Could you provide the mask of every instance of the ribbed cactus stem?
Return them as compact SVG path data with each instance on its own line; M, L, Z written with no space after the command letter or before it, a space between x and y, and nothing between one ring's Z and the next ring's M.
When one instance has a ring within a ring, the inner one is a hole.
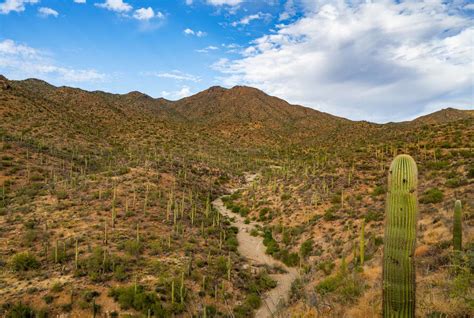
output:
M180 301L182 305L184 302L184 272L182 272L181 275L180 292Z
M210 210L210 194L209 194L206 201L205 212L206 219L208 218Z
M139 223L137 223L136 228L136 242L139 243L140 241L139 225Z
M148 212L147 211L148 198L149 192L149 184L147 184L146 187L144 202L144 213Z
M341 208L344 208L344 192L345 191L341 190Z
M456 200L454 210L453 232L453 246L454 250L461 251L462 249L462 204L460 200Z
M365 251L365 220L362 220L360 236L359 248L360 250L360 264L362 267L364 263Z
M108 235L107 222L105 222L104 225L104 245L107 245L108 243Z
M115 228L116 211L116 187L114 187L113 195L112 206L112 228Z
M230 253L229 253L227 261L227 277L230 282L231 279L231 272L232 266Z
M173 305L175 302L175 284L174 280L172 280L171 285L171 299Z
M416 228L418 204L417 199L417 167L413 158L408 155L399 155L393 161L390 167L388 182L388 189L386 207L383 270L383 318L410 318L415 317L415 292L416 284L414 254L416 239Z
M58 241L57 239L55 243L54 256L54 262L57 263L58 263Z
M79 256L78 247L78 240L76 237L75 244L75 268L77 271L78 267L78 254Z

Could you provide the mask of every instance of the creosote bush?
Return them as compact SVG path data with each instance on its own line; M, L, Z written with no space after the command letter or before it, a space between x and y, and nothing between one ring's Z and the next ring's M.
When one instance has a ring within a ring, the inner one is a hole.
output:
M11 266L13 270L18 272L21 271L26 271L34 269L38 269L40 266L40 264L36 257L32 254L28 252L23 252L17 254L12 257L11 262Z

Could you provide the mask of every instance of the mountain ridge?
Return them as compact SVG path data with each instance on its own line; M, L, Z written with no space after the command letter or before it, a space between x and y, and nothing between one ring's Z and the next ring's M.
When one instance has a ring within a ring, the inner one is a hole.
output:
M166 111L177 113L190 120L198 120L200 116L212 113L210 109L199 109L208 99L215 104L222 103L225 99L227 106L232 106L234 113L243 109L235 109L237 102L252 103L244 106L254 107L253 111L262 111L255 106L264 107L263 111L269 111L268 104L272 107L287 110L286 112L280 113L280 116L290 116L293 120L307 116L323 116L325 120L340 120L355 123L366 123L370 125L388 125L414 123L436 123L466 118L470 117L474 117L474 110L462 110L451 107L444 108L426 115L419 116L412 120L402 121L398 122L376 123L365 120L354 120L335 115L302 105L292 104L279 97L270 95L256 88L248 86L238 85L228 88L217 86L212 86L204 90L190 96L173 101L162 97L152 97L144 93L137 91L132 91L122 94L117 94L99 90L95 90L91 91L67 86L55 86L43 80L34 78L30 78L23 80L10 80L0 74L0 82L3 86L7 85L11 86L11 83L21 83L26 84L31 88L39 89L44 88L50 90L66 90L72 92L76 92L119 97L125 98L129 100L146 102L151 106L166 108ZM211 110L223 112L223 110L215 107ZM258 119L264 119L264 114L259 114ZM204 110L204 114L198 112ZM246 117L250 117L247 111ZM292 113L287 111L291 109Z

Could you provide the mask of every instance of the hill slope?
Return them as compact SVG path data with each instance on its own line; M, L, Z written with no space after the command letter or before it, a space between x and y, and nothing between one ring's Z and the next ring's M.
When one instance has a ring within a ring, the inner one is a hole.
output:
M155 99L138 92L120 95L54 86L40 80L10 81L0 76L0 190L0 314L29 310L24 304L53 316L68 312L74 317L90 316L96 311L162 316L222 316L251 317L263 292L275 286L270 275L280 272L278 268L253 267L238 254L235 230L227 219L211 208L208 202L243 183L243 172L254 172L262 175L249 188L226 198L226 205L250 221L260 221L263 227L251 235L263 235L273 257L300 269L303 279L296 284L288 307L294 313L322 313L322 317L379 317L380 273L384 197L387 166L395 154L411 153L419 164L421 208L418 260L419 266L420 316L436 311L458 316L470 310L465 297L473 289L463 283L470 278L448 270L450 256L450 208L455 197L461 199L465 207L465 249L472 252L472 206L474 118L472 111L445 110L408 122L382 125L352 121L286 102L249 87L220 88L215 87L178 101ZM353 246L363 219L366 223L366 264L357 264ZM348 262L347 271L340 271L342 259Z

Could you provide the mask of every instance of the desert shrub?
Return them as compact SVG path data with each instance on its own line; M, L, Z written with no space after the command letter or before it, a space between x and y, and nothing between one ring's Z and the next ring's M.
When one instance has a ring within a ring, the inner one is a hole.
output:
M123 248L126 252L132 256L139 256L141 253L143 249L143 245L138 241L134 239L130 240L124 241Z
M300 259L298 254L293 252L291 254L287 249L283 249L275 255L280 260L286 265L291 267L296 266L299 264L299 259Z
M333 262L329 261L323 261L319 263L318 264L318 269L322 271L327 275L331 274L332 270L334 269L335 265Z
M254 293L261 293L265 291L276 287L277 286L277 282L271 278L267 272L265 271L260 271L254 279L250 281L248 286L248 290Z
M316 286L316 290L319 294L324 295L334 292L341 284L342 283L342 279L341 275L331 275L333 276L329 276L324 279Z
M338 219L338 218L335 214L335 212L337 208L338 207L334 206L326 210L325 214L323 215L323 219L326 221L332 221Z
M312 253L314 241L311 239L309 239L302 243L302 244L300 248L300 252L302 257L305 258L310 255L311 251Z
M113 288L109 291L109 296L119 303L120 307L125 310L133 308L134 309L142 312L147 314L150 309L150 313L159 316L164 313L164 309L159 300L155 292L148 292L141 286L126 286Z
M433 170L440 170L445 168L449 166L449 162L447 161L431 161L426 164L428 169Z
M227 272L228 268L227 262L227 258L224 256L220 256L216 259L215 264L215 268L217 272L220 276L225 276Z
M253 315L253 311L258 308L259 308L261 304L261 300L259 296L256 294L251 294L249 295L248 295L244 302L240 305L234 308L234 311L235 317L240 318L252 317Z
M249 214L250 210L249 208L245 207L241 207L239 212L242 217L246 217Z
M280 249L278 244L273 238L271 230L267 229L264 231L264 235L263 244L267 247L266 252L266 253L270 255L274 255L279 252Z
M237 238L234 236L229 236L231 237L227 237L225 243L226 243L226 247L231 251L237 251L237 249L239 244Z
M354 274L349 274L345 265L342 265L340 269L337 273L327 277L320 282L315 288L316 292L323 296L330 294L334 294L342 302L352 302L361 295L365 286L361 280L358 280Z
M51 304L54 300L54 297L51 295L46 295L43 297L43 301L47 304Z
M36 257L28 252L22 252L24 253L19 253L13 256L11 260L11 266L14 271L27 271L32 269L36 269L40 267L40 264Z
M467 175L468 178L474 178L474 166L473 166L469 168Z
M431 188L433 189L426 190L421 197L419 201L426 204L429 203L437 203L442 202L442 201L444 197L443 192L437 188Z
M445 185L450 188L455 188L460 186L468 184L467 183L467 181L463 179L459 178L451 178L447 180L446 181Z
M29 306L20 302L12 305L10 304L6 304L2 306L6 309L7 313L5 317L8 318L46 318L48 314L44 311L37 311L32 308Z
M383 220L384 216L384 214L380 211L378 212L373 210L369 210L365 216L365 222L368 223L372 221L379 221Z
M290 293L290 299L294 301L301 299L304 297L304 284L302 280L298 278L292 283Z
M379 185L380 186L376 186L373 191L371 195L375 197L376 196L378 196L384 194L386 192L384 187Z

